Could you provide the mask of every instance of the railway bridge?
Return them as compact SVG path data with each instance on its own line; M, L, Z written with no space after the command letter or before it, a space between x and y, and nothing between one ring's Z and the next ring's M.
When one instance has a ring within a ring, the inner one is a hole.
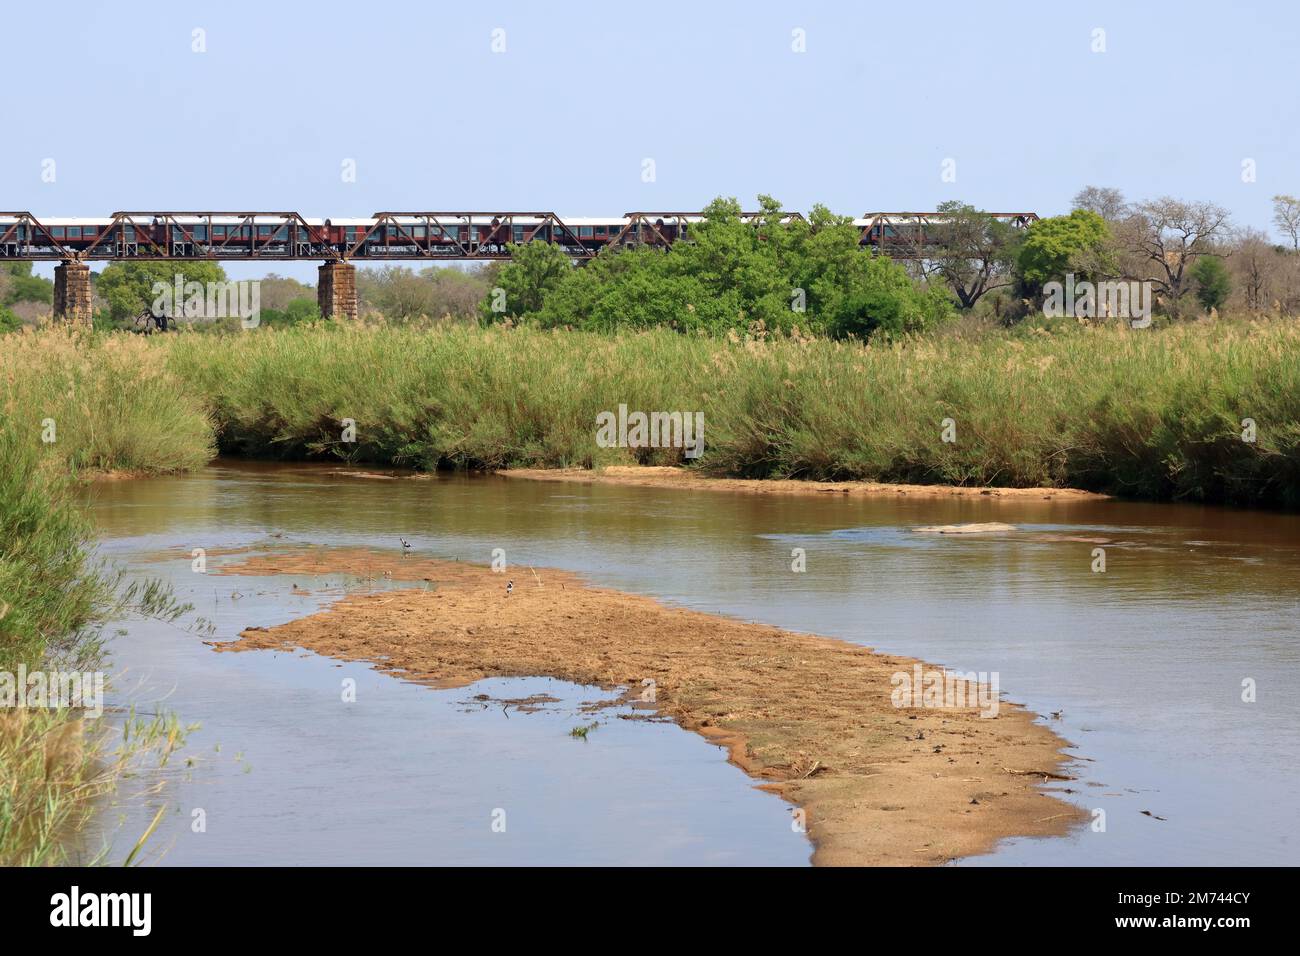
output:
M574 218L543 211L378 212L367 218L308 219L295 212L123 211L104 218L37 217L29 212L0 212L0 261L56 261L54 315L66 321L90 323L92 304L89 261L319 261L318 299L322 315L357 317L355 261L443 262L507 260L515 247L532 242L557 243L575 262L587 261L606 249L640 245L666 248L679 241L689 241L691 229L706 218L699 212L630 212L618 217ZM854 220L862 249L894 258L924 258L934 248L938 232L949 217L933 212L874 213ZM1021 229L1039 217L1033 213L984 213ZM741 217L760 228L770 213L750 212ZM782 223L805 218L798 212L779 213Z

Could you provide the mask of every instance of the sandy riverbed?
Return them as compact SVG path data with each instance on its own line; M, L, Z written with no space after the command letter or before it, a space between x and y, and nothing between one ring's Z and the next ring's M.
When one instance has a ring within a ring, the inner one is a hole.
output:
M818 482L801 480L717 478L701 475L686 468L662 466L610 466L600 469L514 469L497 472L504 477L548 481L569 481L782 495L904 496L923 498L1008 498L1062 500L1103 500L1109 496L1077 489L1043 487L1027 488L899 484L859 481L837 482Z
M770 789L803 809L818 865L928 865L986 851L1004 837L1060 835L1082 819L1082 812L1039 786L1063 775L1062 740L1025 710L1003 702L996 718L982 718L974 707L899 709L891 702L891 676L913 670L914 659L876 654L858 645L661 605L644 597L588 586L572 573L514 567L507 576L476 566L371 550L312 548L246 556L217 573L345 575L419 582L418 587L346 597L325 611L271 629L250 629L221 650L300 647L340 659L369 661L401 678L455 687L489 676L549 676L582 684L626 687L634 698L653 686L656 710L682 726L728 747L731 760Z

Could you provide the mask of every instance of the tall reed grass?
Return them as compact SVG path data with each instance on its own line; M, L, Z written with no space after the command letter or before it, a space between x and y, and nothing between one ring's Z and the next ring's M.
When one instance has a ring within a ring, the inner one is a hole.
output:
M190 470L204 465L214 454L211 424L198 397L166 369L164 356L138 336L126 334L94 336L59 329L11 334L0 339L0 380L4 387L4 425L40 448L45 457L59 460L67 471L150 473Z
M222 449L232 453L287 458L323 456L425 467L587 466L632 461L662 463L680 461L681 451L597 448L595 417L607 409L704 411L705 452L696 465L712 474L1022 486L1073 486L1140 497L1294 507L1300 504L1300 322L1207 322L1162 328L1076 327L1025 334L988 333L976 339L942 335L879 345L789 340L729 342L656 331L616 336L521 329L411 328L322 325L225 337L179 335L157 344L177 378L208 404ZM952 419L957 441L943 442L943 419ZM344 442L344 419L356 422L355 443ZM1245 418L1255 422L1254 442L1243 440Z
M97 338L61 331L0 336L0 622L0 670L13 676L21 664L31 670L95 671L104 665L99 626L130 610L174 620L186 611L154 584L126 582L92 560L93 532L74 495L74 471L157 472L199 466L212 455L212 428L200 404L164 368L162 355L138 340ZM172 718L89 721L79 711L49 708L0 708L0 865L65 862L65 840L87 820L96 800L112 790L123 772L152 755L165 757L176 744L179 731Z

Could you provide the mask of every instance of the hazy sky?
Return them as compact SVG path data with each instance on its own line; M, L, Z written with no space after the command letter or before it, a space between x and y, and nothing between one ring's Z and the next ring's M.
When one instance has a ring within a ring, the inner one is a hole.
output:
M700 207L717 194L738 196L747 207L763 191L800 210L822 201L839 213L928 208L953 197L999 211L1063 212L1083 184L1114 185L1134 199L1166 194L1222 202L1241 223L1268 229L1272 194L1300 192L1300 105L1295 78L1300 7L1293 3L914 2L910 3L616 2L593 4L334 2L306 3L25 3L4 12L1 207L51 215L103 215L119 209L293 209L309 216L365 216L377 210L544 209L575 216ZM1256 182L1243 182L1242 160L1254 160ZM344 182L344 160L355 161L355 182ZM955 161L955 183L942 179L947 159ZM314 265L282 270L314 279ZM493 52L494 30L503 30L504 52ZM207 52L193 52L198 28ZM54 183L41 178L53 159Z

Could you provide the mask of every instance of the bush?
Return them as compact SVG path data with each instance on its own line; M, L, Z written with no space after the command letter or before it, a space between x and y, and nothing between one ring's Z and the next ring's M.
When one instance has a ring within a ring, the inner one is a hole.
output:
M307 298L296 298L287 302L283 310L269 309L262 309L260 315L260 324L272 327L290 327L301 323L315 321L321 318L318 304L315 300Z
M1191 276L1196 284L1196 298L1207 311L1222 308L1231 293L1232 282L1228 268L1218 256L1205 256L1198 259L1191 268Z
M1022 286L1040 296L1043 284L1052 281L1063 281L1067 273L1078 272L1081 278L1089 278L1086 269L1079 267L1082 260L1099 258L1110 236L1110 231L1102 217L1091 211L1076 209L1067 216L1051 217L1032 222L1017 253L1017 267Z
M690 242L675 242L667 251L649 246L606 250L581 268L574 268L559 247L536 243L514 249L514 259L500 267L497 285L505 291L505 312L494 311L491 295L483 303L485 317L516 317L544 328L568 328L596 332L663 327L679 332L791 334L795 332L865 338L878 333L895 336L928 328L954 313L948 292L915 284L903 267L860 250L858 229L848 220L817 206L809 219L786 220L776 200L760 196L762 211L757 222L744 219L737 201L717 199L704 210L705 221L690 225Z

